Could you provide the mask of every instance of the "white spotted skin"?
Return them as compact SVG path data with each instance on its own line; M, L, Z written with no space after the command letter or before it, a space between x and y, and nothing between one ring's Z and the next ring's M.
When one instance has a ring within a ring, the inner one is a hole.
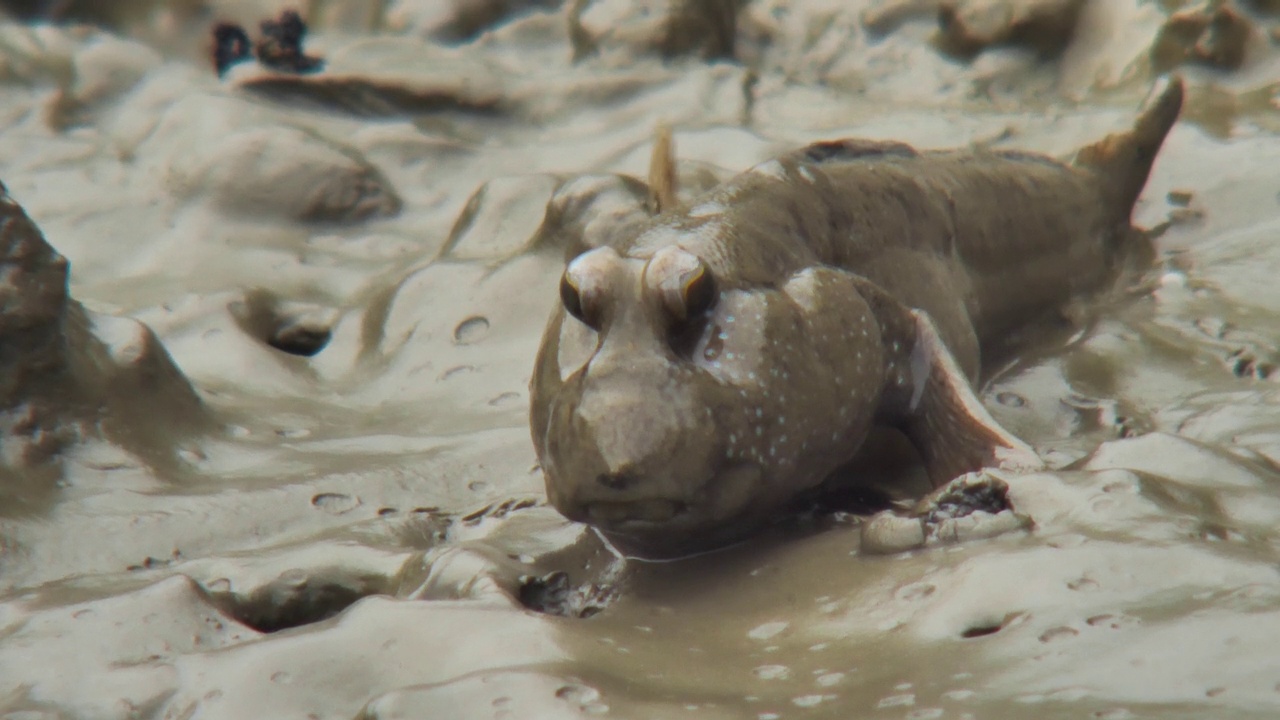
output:
M796 275L783 289L775 291L730 291L722 294L691 359L717 382L736 389L740 408L721 419L722 426L732 428L725 451L729 459L754 463L766 467L762 492L775 492L782 499L824 478L832 462L839 462L855 452L868 431L879 400L885 369L877 322L845 274L829 269L808 269ZM829 447L828 436L838 443L825 453L808 452L809 445Z
M786 168L780 160L775 158L759 164L752 168L750 172L781 180L787 179L787 173Z

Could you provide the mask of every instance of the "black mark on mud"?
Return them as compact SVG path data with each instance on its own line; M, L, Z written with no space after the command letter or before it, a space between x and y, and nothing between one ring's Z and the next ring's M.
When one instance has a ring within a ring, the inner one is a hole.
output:
M220 78L233 65L252 59L252 45L249 37L241 26L230 23L219 23L213 29L214 43L213 58L216 71Z
M275 20L263 20L260 25L262 37L254 47L245 28L233 23L219 23L213 29L213 62L219 77L223 76L229 68L241 62L251 60L255 54L262 65L277 71L300 74L320 71L323 67L323 59L305 54L303 44L307 31L306 25L298 13L287 9Z

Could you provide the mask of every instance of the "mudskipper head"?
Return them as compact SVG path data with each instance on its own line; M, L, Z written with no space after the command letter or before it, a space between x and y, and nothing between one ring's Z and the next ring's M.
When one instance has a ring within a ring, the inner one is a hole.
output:
M648 555L671 555L725 543L756 527L830 468L830 446L838 443L846 456L850 438L866 430L881 374L875 322L868 314L852 318L844 311L812 321L805 300L824 305L819 279L807 277L810 295L800 302L783 288L740 288L715 274L708 262L674 242L643 256L625 256L606 246L583 254L569 264L560 282L562 308L553 316L540 349L532 383L532 432L552 504L569 518L595 525L625 549ZM866 380L835 372L829 356L813 343L833 332L860 338L866 343Z

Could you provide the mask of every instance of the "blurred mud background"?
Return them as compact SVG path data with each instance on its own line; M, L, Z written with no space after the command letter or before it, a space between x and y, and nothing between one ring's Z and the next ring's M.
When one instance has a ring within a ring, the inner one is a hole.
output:
M248 60L214 72L210 37L218 21L242 24L252 45L285 4L247 0L8 0L0 33L0 176L12 199L0 203L0 459L0 710L4 719L69 718L931 718L1272 718L1280 714L1280 393L1270 377L1280 336L1280 4L1119 0L569 0L313 0L293 5L311 26L302 57L278 25L262 55L314 71L298 76ZM674 127L683 193L692 193L777 152L815 139L855 135L938 147L980 142L1062 155L1127 123L1156 74L1176 68L1189 79L1189 107L1162 154L1135 219L1165 232L1147 286L1097 306L1099 317L1068 343L1048 341L992 379L984 395L994 414L1049 459L1054 471L1012 479L1014 503L1037 522L1034 531L899 555L859 554L856 514L809 512L731 550L666 564L624 562L546 506L527 430L527 378L566 253L621 231L648 211L644 178L656 124Z

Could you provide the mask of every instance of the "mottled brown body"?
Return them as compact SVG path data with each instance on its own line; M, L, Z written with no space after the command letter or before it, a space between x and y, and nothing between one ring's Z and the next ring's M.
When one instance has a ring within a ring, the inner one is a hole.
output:
M936 483L992 463L1036 464L1035 453L992 421L972 391L984 350L1078 296L1104 286L1141 242L1128 220L1160 144L1180 111L1182 84L1173 81L1130 131L1089 147L1072 167L1038 155L976 149L920 153L903 144L852 140L811 145L755 167L704 196L685 212L660 215L616 247L597 248L571 261L562 283L563 307L553 316L540 350L532 384L531 427L552 503L567 516L596 525L625 546L660 554L724 542L756 526L797 494L818 484L859 450L873 423L902 428L920 451Z

